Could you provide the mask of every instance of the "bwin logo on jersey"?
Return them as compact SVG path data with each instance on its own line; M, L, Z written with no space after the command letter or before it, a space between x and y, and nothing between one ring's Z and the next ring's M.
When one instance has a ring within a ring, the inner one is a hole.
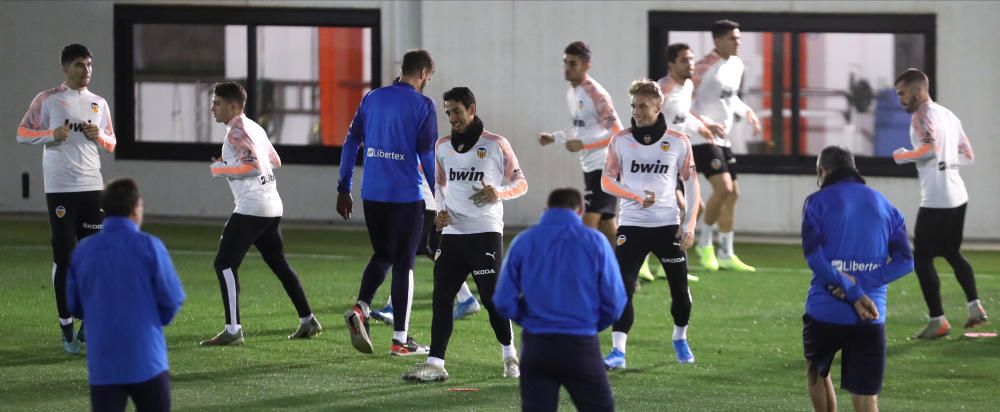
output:
M491 268L489 269L473 270L472 272L473 276L478 276L490 274L496 274L496 271Z
M483 159L486 157L487 153L487 149L481 147L479 148L478 148L476 152L477 156L479 159Z
M633 173L651 173L664 174L668 173L669 169L669 165L665 164L661 164L660 160L657 160L656 163L638 163L632 159L630 171Z
M458 170L449 168L449 181L484 181L485 173L481 171L477 172L475 168L471 168L468 170L464 170L460 169Z

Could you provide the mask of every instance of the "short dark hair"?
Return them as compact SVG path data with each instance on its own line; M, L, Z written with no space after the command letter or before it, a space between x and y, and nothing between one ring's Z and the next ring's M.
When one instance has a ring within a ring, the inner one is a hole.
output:
M245 105L247 98L247 93L245 89L241 84L234 82L227 82L223 83L216 83L213 90L215 95L229 102L233 102L237 103L241 106Z
M668 46L667 51L667 61L670 63L674 63L679 55L684 51L692 49L685 43L675 43Z
M588 44L582 41L574 41L565 47L564 54L578 56L585 63L591 62L591 50Z
M101 206L106 216L130 216L138 204L140 196L137 184L130 178L121 178L109 182L105 188L101 196Z
M740 28L740 24L734 21L726 19L722 19L717 21L713 23L710 29L712 33L713 39L722 37L728 34L732 31Z
M443 100L448 101L453 101L461 103L467 110L473 104L477 103L475 97L472 91L466 87L454 87L444 93Z
M915 68L909 68L901 73L895 80L894 85L902 84L907 86L917 84L924 86L929 86L929 80L925 73Z
M580 209L583 203L583 199L581 194L576 188L559 188L552 191L549 196L547 202L547 207L552 208L563 208L575 210Z
M64 65L70 64L78 58L88 58L92 57L90 50L86 46L74 43L75 44L70 44L64 47L61 52L61 64Z
M829 173L842 169L856 169L853 153L847 149L836 145L831 145L822 150L818 158L817 167L825 169Z
M433 59L428 51L421 49L415 49L406 52L403 57L401 67L401 72L402 76L419 75L423 69L427 69L433 72L435 67Z

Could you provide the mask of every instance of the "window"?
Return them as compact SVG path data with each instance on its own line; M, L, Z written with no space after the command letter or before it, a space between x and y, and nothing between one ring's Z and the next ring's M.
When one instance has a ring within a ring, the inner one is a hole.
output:
M910 67L920 68L931 77L934 96L935 73L934 58L935 28L934 15L791 14L787 13L691 13L650 11L649 16L650 78L660 78L666 73L666 45L680 42L689 43L698 59L715 49L708 27L715 21L724 18L740 22L742 37L739 55L746 65L740 95L762 121L762 133L755 136L747 125L737 121L730 134L741 172L771 174L815 174L816 155L826 146L836 144L850 148L855 153L857 164L864 174L876 176L917 176L914 168L896 166L891 159L892 149L909 144L909 116L899 104L892 84L897 74Z
M116 124L119 141L116 157L128 159L182 160L202 161L217 155L226 126L215 121L211 113L212 86L217 82L234 81L243 84L249 93L245 113L263 126L285 163L316 164L337 164L347 128L363 95L378 85L379 61L379 10L350 9L187 7L115 5Z

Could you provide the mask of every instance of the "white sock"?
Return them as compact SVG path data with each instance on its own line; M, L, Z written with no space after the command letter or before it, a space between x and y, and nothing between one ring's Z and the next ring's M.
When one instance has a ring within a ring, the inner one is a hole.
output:
M712 245L713 225L708 225L700 222L699 226L699 230L698 247L706 247Z
M673 337L671 338L675 341L680 340L686 340L686 336L687 326L680 326L674 325Z
M929 320L933 322L934 321L946 320L946 316L944 315L940 315L942 316L935 317L931 317Z
M979 299L975 299L973 300L968 302L967 304L969 309L979 306L981 303Z
M618 349L621 353L626 353L627 333L623 332L612 332L613 348Z
M228 334L234 334L238 333L241 329L241 325L239 324L226 324L225 329Z
M366 318L370 316L370 305L367 303L360 300L358 300L357 303L361 308L363 314Z
M300 318L300 324L304 324L303 325L307 323L314 318L314 315L313 314L309 314L308 316Z
M723 258L728 258L734 256L733 245L734 232L730 231L730 232L719 232L720 247L718 255Z
M464 302L473 297L469 288L466 282L463 282L461 287L457 294L457 298L459 302Z
M394 331L393 334L393 339L402 343L406 343L407 342L407 338L408 336L407 331Z
M69 318L59 318L59 321L60 325L65 326L73 324L74 319L71 317Z
M445 362L443 359L435 357L431 357L429 356L426 361L427 364L444 368Z
M501 345L503 359L513 358L517 358L517 353L516 349L512 343L508 345Z

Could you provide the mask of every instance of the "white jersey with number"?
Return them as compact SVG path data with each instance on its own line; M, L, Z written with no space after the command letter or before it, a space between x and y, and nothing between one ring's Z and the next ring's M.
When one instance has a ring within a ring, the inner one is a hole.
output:
M678 176L687 182L694 174L694 162L690 143L686 136L675 131L668 129L660 139L647 145L639 142L630 128L616 134L611 142L607 159L602 176L602 187L608 193L620 198L620 226L656 227L680 224L680 216L675 193ZM641 207L646 196L645 190L655 193L656 203L646 208Z
M503 233L503 208L502 201L516 198L526 193L528 186L517 159L509 143L504 137L484 131L472 148L462 154L455 149L450 135L440 138L436 144L435 156L436 160L436 180L437 204L440 210L447 210L451 221L443 230L443 234L468 234L492 232ZM490 185L496 188L499 200L493 203L478 206L469 198L485 185Z
M691 111L694 85L692 80L686 78L683 84L679 84L669 75L657 80L664 98L661 110L669 129L677 131L689 137L692 145L709 143L699 132L703 124Z
M567 101L573 126L568 132L556 132L556 138L561 144L564 139L579 139L583 144L583 150L579 151L579 156L583 173L601 169L605 160L611 136L621 130L622 126L609 94L597 81L588 76L578 86L570 87L567 93Z
M212 165L211 170L214 177L226 177L234 197L235 205L234 213L262 217L278 217L283 215L283 204L276 188L277 183L273 170L280 167L281 163L280 159L262 127L241 113L227 124L227 133L222 148L222 161Z
M696 63L695 72L693 79L694 87L694 98L692 111L706 123L722 124L727 135L731 130L736 116L744 117L750 109L740 98L738 94L740 90L744 69L744 65L741 59L734 55L725 60L714 50ZM731 146L731 140L715 137L715 143L726 148Z
M894 154L894 160L898 163L916 163L921 186L921 207L932 208L952 208L960 206L968 201L968 195L958 167L973 163L974 156L970 142L963 129L961 121L948 109L932 101L927 101L914 112L911 121L910 132L911 144L915 150L906 150Z
M106 100L85 88L74 90L63 84L59 87L39 93L34 99L18 127L17 140L21 144L44 144L43 159L44 188L46 193L78 192L103 190L99 148L112 154L117 143L112 123L110 110ZM83 129L88 123L99 126L99 134L96 140L87 139ZM54 136L55 129L65 125L70 129L69 138L57 143Z

